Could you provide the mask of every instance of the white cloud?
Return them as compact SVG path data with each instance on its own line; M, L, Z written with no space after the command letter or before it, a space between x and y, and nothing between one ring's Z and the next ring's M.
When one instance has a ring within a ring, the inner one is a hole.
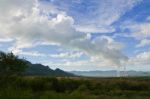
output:
M113 68L117 65L114 64L114 65L109 61L105 59L97 57L92 57L92 58L84 60L80 60L72 61L64 60L60 62L54 62L50 61L52 62L48 61L49 62L45 61L44 63L45 65L49 65L51 68L55 68L57 67L62 68L66 70L70 70L68 71L73 70L91 70L100 69L104 67Z
M74 2L74 0L68 0L70 1L62 0L54 0L56 1L51 4L55 3L56 8L61 9L61 11L65 11L68 14L75 18L77 22L75 22L75 23L77 30L81 31L82 32L94 32L103 33L107 33L115 31L115 28L111 25L115 22L123 15L128 11L132 9L135 6L142 0L88 0L90 1L84 0L79 0L79 2ZM56 4L58 3L58 5ZM78 9L77 7L78 5ZM111 14L111 18L110 16ZM92 27L91 25L92 23Z
M35 57L45 57L49 55L42 53L37 52L39 51L23 51L20 49L8 49L11 51L16 55L30 56Z
M108 63L113 65L120 66L123 62L127 60L127 57L123 54L121 52L122 45L111 38L106 36L97 37L96 39L91 40L89 34L85 34L76 30L74 26L75 21L72 17L67 15L67 14L59 12L55 13L57 15L56 16L49 19L46 15L42 14L41 13L41 9L39 9L39 3L32 0L26 0L28 1L22 0L14 0L17 2L15 3L10 3L13 1L9 0L5 1L6 0L1 0L1 3L5 4L5 6L0 6L0 10L1 9L5 10L5 14L1 13L0 14L0 33L4 35L8 38L10 38L16 41L12 49L16 49L13 51L16 53L21 53L25 55L32 55L37 56L42 55L36 52L34 53L29 53L21 52L21 48L32 47L41 44L43 44L43 42L57 44L65 46L82 51L91 57L99 57ZM75 56L71 55L72 57L76 57L76 54ZM110 16L110 11L108 11L108 12ZM60 56L64 56L66 55L62 55ZM27 4L32 3L29 5ZM108 15L107 13L106 16ZM110 23L112 22L107 22Z
M129 29L131 32L131 36L139 40L142 39L144 39L150 37L150 23L146 22L148 23L136 23L132 21L130 22L125 22L123 26L121 27L124 29Z
M55 54L50 55L50 57L57 58L64 58L62 59L67 58L78 58L82 56L84 54L81 52L67 52L63 53Z
M89 39L82 39L77 41L71 42L71 46L76 46L74 47L78 48L84 52L88 55L90 55L98 57L103 57L103 59L105 59L111 62L113 66L114 64L117 66L118 66L122 64L122 61L126 61L128 58L124 55L122 54L120 50L121 50L122 47L121 44L118 43L114 41L109 37L104 36L106 37L101 36L103 37L98 37L91 42L91 40Z
M118 20L122 15L126 13L126 11L127 11L133 8L137 3L141 1L142 0L110 0L112 1L108 0L101 0L103 1L98 3L100 4L99 7L98 11L95 12L99 14L98 19L100 19L95 21L97 21L103 25L104 23L104 26L110 25L114 22ZM111 18L110 16L111 14Z
M0 38L0 42L9 42L13 41L13 39L7 38L4 39Z
M41 57L46 57L46 54L40 53L36 51L32 51L30 52L21 52L20 55L30 56Z
M146 65L150 65L150 51L146 51L148 52L143 52L138 54L134 57L132 57L129 61L130 66L131 65L140 66Z
M93 25L87 25L81 26L83 25L78 25L76 26L75 26L78 31L86 33L110 33L116 31L114 30L116 29L111 26L98 26L100 27Z
M150 40L148 39L144 39L140 41L140 43L135 47L142 47L150 45Z
M40 53L36 51L33 51L29 52L23 52L17 53L20 55L31 56L34 57L32 56L39 57L46 57L46 54Z
M145 38L150 37L150 23L147 23L143 24L136 25L133 27L136 31L135 30L134 36L138 38Z

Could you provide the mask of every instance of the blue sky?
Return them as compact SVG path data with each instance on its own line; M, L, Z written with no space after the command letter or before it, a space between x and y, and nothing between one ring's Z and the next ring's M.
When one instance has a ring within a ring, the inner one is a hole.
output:
M115 69L126 66L128 70L133 70L150 71L150 5L150 0L13 0L0 0L0 50L7 52L11 51L20 57L24 57L28 60L34 63L41 63L48 66L53 69L58 68L69 71L76 70L110 70Z

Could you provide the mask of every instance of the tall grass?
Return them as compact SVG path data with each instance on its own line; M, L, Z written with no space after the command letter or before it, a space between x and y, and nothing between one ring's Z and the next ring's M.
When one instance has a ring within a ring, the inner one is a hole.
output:
M0 78L0 99L150 99L150 78L83 78L85 79L79 78L60 78L40 77L9 77L5 78Z

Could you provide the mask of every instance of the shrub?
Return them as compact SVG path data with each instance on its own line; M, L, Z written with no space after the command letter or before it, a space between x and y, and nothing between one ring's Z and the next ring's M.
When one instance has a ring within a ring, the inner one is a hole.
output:
M10 76L21 75L24 70L25 72L25 70L27 67L27 61L26 61L23 59L19 59L17 55L16 57L13 53L5 53L0 51L0 76Z

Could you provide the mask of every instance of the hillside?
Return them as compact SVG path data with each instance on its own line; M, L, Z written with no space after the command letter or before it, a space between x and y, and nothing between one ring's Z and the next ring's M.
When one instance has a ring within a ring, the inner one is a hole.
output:
M54 70L50 68L47 66L45 66L41 64L33 64L29 62L28 63L28 67L25 72L24 74L28 76L60 76L58 77L65 76L74 76L74 74L66 72L62 70L57 68L57 69Z

